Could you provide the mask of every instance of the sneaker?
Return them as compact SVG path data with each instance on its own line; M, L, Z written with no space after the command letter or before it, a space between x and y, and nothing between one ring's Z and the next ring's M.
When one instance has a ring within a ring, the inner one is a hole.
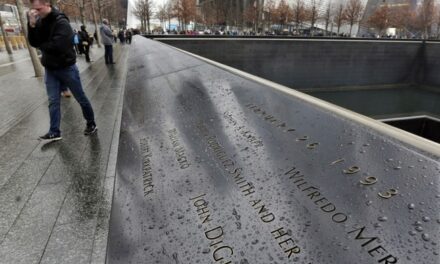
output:
M70 91L68 90L64 91L63 92L62 90L61 95L66 98L70 98L72 95Z
M94 134L97 130L98 129L96 125L87 125L86 129L84 131L84 135L90 135Z
M59 135L55 134L48 133L44 135L39 137L39 140L48 142L57 141L62 139L61 135L57 134Z

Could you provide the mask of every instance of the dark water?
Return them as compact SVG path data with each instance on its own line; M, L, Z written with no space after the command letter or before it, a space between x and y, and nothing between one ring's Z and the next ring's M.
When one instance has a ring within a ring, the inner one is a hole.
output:
M426 88L415 86L404 86L406 87L368 89L344 91L330 91L308 92L308 94L340 106L373 118L381 118L403 116L422 114L428 114L435 117L440 117L440 88Z

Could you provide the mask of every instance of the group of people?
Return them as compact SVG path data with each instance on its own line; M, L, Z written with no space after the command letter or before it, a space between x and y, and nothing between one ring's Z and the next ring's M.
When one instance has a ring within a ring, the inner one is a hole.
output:
M121 29L116 35L116 31L114 34L114 40L116 43L118 38L120 42L121 44L128 43L126 44L131 44L131 42L133 34L132 30L130 29L125 30Z
M39 137L40 140L47 141L55 141L62 140L60 126L61 118L60 103L61 93L66 91L69 88L74 97L81 107L83 116L86 121L85 135L91 135L96 133L97 129L93 108L83 89L78 69L76 65L76 54L81 52L85 54L87 62L91 62L89 54L89 50L94 38L90 38L85 26L81 26L81 30L75 33L71 26L67 16L51 5L50 0L30 0L31 7L27 14L28 16L28 38L30 45L38 49L42 52L41 62L45 69L45 74L44 78L48 97L49 107L50 126L47 133ZM113 55L113 35L107 19L103 19L103 23L100 28L100 33L102 42L105 47L105 64L114 64Z

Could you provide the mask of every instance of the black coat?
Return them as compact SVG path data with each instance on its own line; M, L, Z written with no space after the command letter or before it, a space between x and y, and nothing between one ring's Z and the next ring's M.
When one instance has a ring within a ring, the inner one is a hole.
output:
M74 33L70 25L67 17L56 9L53 7L51 13L46 17L37 21L35 28L31 28L28 23L28 36L29 42L32 46L41 50L42 54L41 64L46 68L55 70L65 68L76 63L76 55L73 46L73 39Z
M90 43L90 38L88 32L84 30L79 31L78 33L80 37L80 43L84 42L85 40L89 45Z

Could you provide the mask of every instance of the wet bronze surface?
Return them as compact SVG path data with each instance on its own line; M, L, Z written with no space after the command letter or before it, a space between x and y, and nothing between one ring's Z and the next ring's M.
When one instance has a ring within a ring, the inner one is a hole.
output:
M151 40L137 38L131 50L125 91L114 198L111 218L107 263L350 263L439 263L439 182L440 164L438 158L423 154L373 130L307 103L300 99L247 79L242 78Z

